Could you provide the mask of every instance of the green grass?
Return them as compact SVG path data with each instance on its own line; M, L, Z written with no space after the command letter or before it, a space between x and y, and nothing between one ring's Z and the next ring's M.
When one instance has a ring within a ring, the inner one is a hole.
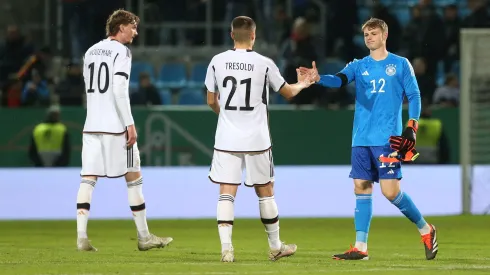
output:
M266 234L259 220L236 219L233 234L236 263L220 263L220 246L215 220L149 220L150 230L157 235L174 237L174 241L169 248L144 252L137 251L134 225L131 220L123 221L105 221L93 220L89 222L89 233L92 244L100 250L96 253L76 252L76 221L10 221L0 222L0 274L176 274L197 274L220 275L243 274L428 274L490 274L490 216L429 217L430 222L437 225L440 251L438 257L432 261L425 261L423 246L415 226L403 218L373 218L369 240L370 261L336 261L329 259L332 254L346 250L354 238L353 219L281 219L281 240L298 244L297 255L274 262L267 261L268 248Z

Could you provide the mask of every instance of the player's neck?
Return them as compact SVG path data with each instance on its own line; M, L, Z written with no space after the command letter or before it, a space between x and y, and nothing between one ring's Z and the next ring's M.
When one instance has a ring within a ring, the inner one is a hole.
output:
M234 45L234 49L250 50L251 52L252 48L252 45L250 44L243 44L235 43Z
M373 51L370 51L370 55L374 60L379 61L386 59L389 53L386 48L380 48Z
M109 40L113 40L117 41L122 44L124 44L122 40L119 36L109 36L108 38Z

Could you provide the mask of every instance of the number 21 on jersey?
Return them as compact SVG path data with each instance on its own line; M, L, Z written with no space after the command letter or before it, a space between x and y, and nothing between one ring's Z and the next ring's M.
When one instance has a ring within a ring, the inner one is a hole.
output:
M384 78L380 78L378 81L374 80L371 80L370 83L372 84L372 88L371 93L383 93L385 92L384 88L385 84L386 83Z
M229 82L231 82L231 89L225 104L225 110L237 111L237 106L231 106L230 104L238 86L237 85L237 79L232 76L228 76L224 78L223 83L223 88L227 88ZM240 111L250 111L255 110L253 109L255 108L250 106L250 100L251 86L252 80L251 78L247 78L240 81L240 85L245 85L245 106L238 107Z

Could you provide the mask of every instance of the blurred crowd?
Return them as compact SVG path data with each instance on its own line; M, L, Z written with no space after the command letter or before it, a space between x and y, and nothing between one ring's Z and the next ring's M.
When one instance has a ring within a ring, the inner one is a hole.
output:
M445 107L454 107L459 105L459 29L464 28L490 28L489 6L486 0L462 0L447 4L441 4L435 0L421 0L410 5L394 1L397 9L406 9L410 11L410 17L407 22L402 22L390 5L382 5L386 1L358 0L323 0L328 6L328 16L322 20L316 1L304 0L293 0L293 15L288 17L287 6L284 1L263 0L214 0L212 15L214 22L230 22L234 16L245 14L257 19L259 23L258 38L269 44L275 44L280 51L275 59L288 83L297 81L295 69L299 66L310 66L311 61L336 60L345 63L368 54L359 38L360 26L366 18L361 18L360 10L369 10L368 16L378 17L386 21L389 27L388 50L405 56L412 62L424 102ZM5 40L0 42L0 76L1 106L9 108L36 106L48 106L55 101L63 106L83 106L85 92L79 58L87 47L104 37L103 25L108 14L117 7L124 6L125 1L97 1L98 9L92 9L95 0L64 0L63 18L67 21L63 25L65 52L55 54L50 48L36 43L25 36L19 26L11 25L6 29ZM168 0L146 0L145 21L149 24L172 22L205 22L205 0L172 1ZM315 104L332 108L341 108L349 106L354 102L352 87L348 86L337 90L323 88L314 85L294 99L292 104ZM161 31L155 28L147 28L145 45L198 45L204 42L204 32L196 30L182 32L170 29ZM162 105L161 95L149 75L142 73L132 95L133 105ZM213 33L213 45L231 44L227 31L216 29ZM54 69L53 58L59 55L63 56L62 71Z

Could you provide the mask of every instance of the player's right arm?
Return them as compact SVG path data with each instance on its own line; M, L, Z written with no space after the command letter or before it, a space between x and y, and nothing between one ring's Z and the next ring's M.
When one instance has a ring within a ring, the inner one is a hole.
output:
M299 69L297 69L298 82L294 84L288 84L281 75L279 70L275 63L271 62L273 64L269 64L267 71L267 75L270 84L274 91L279 92L282 96L288 100L290 100L298 94L302 90L310 86L314 82L310 76L304 76L300 74Z
M136 141L136 131L134 125L134 120L132 116L130 105L129 94L129 78L131 66L131 57L129 52L124 52L119 54L114 63L113 88L114 96L117 109L122 120L124 125L128 130L128 146L133 145Z
M207 102L208 106L210 106L213 111L214 112L219 115L220 111L220 107L218 97L219 93L217 92L212 92L208 90L207 93Z
M207 103L216 114L220 114L220 107L218 97L219 93L217 83L216 81L215 68L213 64L213 59L207 68L207 72L205 80L205 85L207 89Z

